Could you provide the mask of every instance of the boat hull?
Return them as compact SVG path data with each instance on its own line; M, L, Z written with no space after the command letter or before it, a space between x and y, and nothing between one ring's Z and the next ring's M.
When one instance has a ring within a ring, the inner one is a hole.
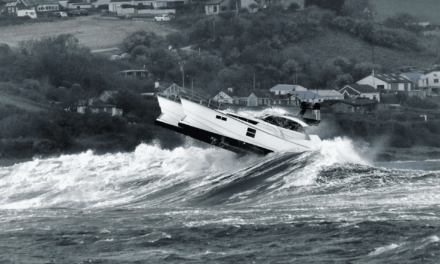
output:
M262 149L266 152L281 151L285 151L302 152L310 150L315 147L317 142L310 140L299 140L289 141L283 138L281 133L278 135L272 131L266 131L256 126L240 120L231 117L219 111L211 109L198 103L182 98L181 101L185 116L184 122L180 122L178 126L185 126L205 130L198 124L203 124L203 126L208 127L217 134L222 136L228 139L232 139L238 142L242 142L241 146L250 145L258 149Z

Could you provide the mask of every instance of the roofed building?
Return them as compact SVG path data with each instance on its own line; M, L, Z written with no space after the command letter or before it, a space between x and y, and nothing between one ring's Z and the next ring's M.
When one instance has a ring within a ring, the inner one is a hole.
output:
M235 90L232 88L228 88L228 90L219 92L218 94L213 97L213 100L221 103L236 104L247 106L269 105L271 104L269 95L267 90Z
M391 74L373 73L373 74L362 79L356 82L358 84L369 85L378 90L383 91L404 91L408 92L412 90L411 86L412 82L409 80L403 77L398 74Z
M345 99L366 98L380 102L380 92L369 85L353 84L348 84L338 91L342 94L343 94Z
M60 10L60 6L59 1L55 0L19 0L15 2L11 2L5 5L5 9L7 13L17 13L18 10L34 10L38 12L51 12L55 11Z
M375 113L378 102L375 100L366 99L362 98L357 98L359 99L350 99L338 100L329 102L331 107L335 112L350 113L364 114L371 113Z
M270 92L272 92L278 95L288 94L289 93L293 91L307 91L307 88L304 87L300 85L281 84L278 84L270 89Z

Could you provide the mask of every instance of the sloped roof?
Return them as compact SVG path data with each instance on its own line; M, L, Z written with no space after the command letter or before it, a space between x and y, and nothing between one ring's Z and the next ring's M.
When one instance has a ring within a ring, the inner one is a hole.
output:
M105 102L101 100L96 100L98 101L91 102L93 103L89 105L93 108L100 108L111 107L115 107L114 105L108 104Z
M271 93L267 90L234 90L233 92L227 91L223 91L224 93L233 98L238 98L249 97L252 93L259 98L266 98L268 97L267 94Z
M204 4L207 5L218 5L224 1L225 0L211 0L209 1L208 1Z
M410 83L412 82L408 80L401 76L397 74L389 74L377 73L373 76L385 82L390 83Z
M370 93L378 93L378 91L371 86L370 85L354 84L349 84L345 86L339 91L346 90L349 94L353 94Z
M59 3L59 1L57 0L21 0L26 6L30 6L47 5L51 4L56 5L54 4L58 5Z
M338 100L338 102L339 102L355 106L363 106L374 105L378 103L376 100L367 99L361 98L363 99L350 99ZM335 103L337 103L336 101Z
M416 72L412 73L406 72L408 73L403 73L400 75L405 75L407 78L412 79L420 79L423 74Z
M298 85L282 84L278 84L270 89L270 91L295 91L297 87L298 88L302 88L305 89L307 88L300 86L302 85Z
M328 90L309 90L321 96L327 97L342 96L342 94L335 90L331 89L326 89Z
M301 100L314 99L324 99L327 97L314 93L316 92L310 91L292 91L291 93L292 97L295 97ZM277 95L274 97L281 99L285 99L287 98L286 95ZM272 95L271 96L272 98Z

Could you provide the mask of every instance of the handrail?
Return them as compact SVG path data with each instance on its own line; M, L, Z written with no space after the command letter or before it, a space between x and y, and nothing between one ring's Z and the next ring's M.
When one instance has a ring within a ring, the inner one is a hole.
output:
M159 96L164 97L168 99L170 95L174 95L175 97L174 101L175 100L176 102L177 98L182 98L199 104L203 104L207 106L209 108L217 110L223 110L227 109L227 106L223 105L221 105L221 103L214 100L208 96L202 94L195 91L191 91L183 88L180 88L178 92L173 92L173 94L165 94L158 93L155 95Z

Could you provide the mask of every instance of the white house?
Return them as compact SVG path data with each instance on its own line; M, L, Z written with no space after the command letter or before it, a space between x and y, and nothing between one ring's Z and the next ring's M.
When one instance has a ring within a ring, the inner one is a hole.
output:
M380 102L380 92L369 85L352 84L348 84L339 90L339 91L346 99L361 98L366 98Z
M414 72L404 72L406 73L401 73L400 76L409 80L412 82L412 87L413 91L415 89L417 90L422 83L422 78L423 74L422 73Z
M411 85L411 81L403 77L398 74L390 74L374 73L356 82L358 84L369 85L377 89L382 91L386 90L391 91L404 91L408 92L412 90Z
M332 89L324 89L320 90L308 90L328 100L340 100L344 99L344 95L337 91Z
M277 95L282 95L290 93L294 91L307 91L307 88L303 87L299 85L282 84L278 84L270 89L270 93L271 92Z
M137 14L146 13L155 13L159 14L168 13L175 13L175 8L179 5L183 5L184 0L156 0L152 1L144 0L112 0L108 3L109 7L109 11L120 14L133 13L139 13ZM127 7L123 8L123 5ZM170 9L163 9L168 8Z
M269 96L269 92L266 90L248 90L250 91L242 90L236 91L232 88L228 88L228 91L222 91L213 97L213 100L222 103L234 104L238 104L248 106L269 105L271 104L271 100Z
M257 2L253 0L210 0L205 3L205 13L208 15L217 14L221 12L227 11L236 10L236 8L245 8L249 9L249 5L253 4L257 4Z
M5 11L10 14L17 13L18 10L34 10L38 12L50 12L57 11L61 8L60 7L59 1L55 0L19 0L15 2L11 2L5 5Z
M425 74L421 77L421 81L419 87L423 90L427 92L429 96L429 94L440 94L440 71L432 71Z

